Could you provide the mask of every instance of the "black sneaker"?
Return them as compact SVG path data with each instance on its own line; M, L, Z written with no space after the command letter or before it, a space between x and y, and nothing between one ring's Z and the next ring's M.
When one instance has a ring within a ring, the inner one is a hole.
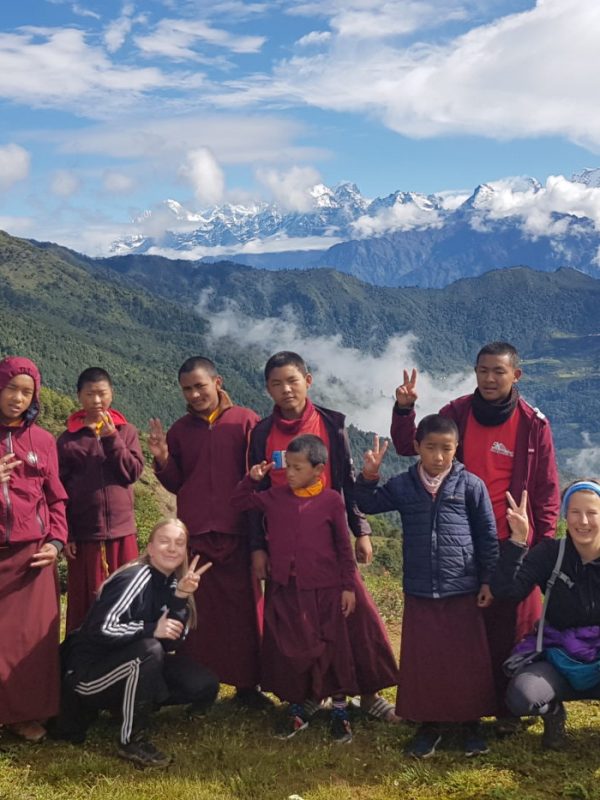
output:
M118 752L119 756L136 764L143 767L167 767L172 761L171 757L161 752L149 742L145 740L132 741L127 744L120 743L118 747Z
M351 726L347 711L335 709L332 711L330 729L331 735L335 742L341 744L348 744L352 742L353 735Z
M426 724L421 726L414 737L409 742L404 750L404 754L415 758L422 759L431 757L435 754L436 748L442 738L439 727L435 725Z
M468 723L463 725L464 735L464 752L466 757L472 757L489 753L489 748L486 740L483 735L481 727L479 723Z
M274 707L274 703L264 694L257 688L249 688L244 689L237 689L234 700L240 707L260 711L270 709Z
M309 722L303 706L299 704L291 704L285 717L275 734L276 738L287 740L293 738L295 735L308 728Z
M555 702L552 707L548 712L542 716L544 728L542 738L542 748L558 751L562 750L566 744L566 733L565 729L566 717L566 711L564 705L560 702Z

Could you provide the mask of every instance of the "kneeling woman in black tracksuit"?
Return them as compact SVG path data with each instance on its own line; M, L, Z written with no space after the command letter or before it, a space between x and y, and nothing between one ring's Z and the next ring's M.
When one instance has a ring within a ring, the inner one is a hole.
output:
M197 558L188 566L187 552L188 536L186 527L178 520L167 520L157 524L152 532L144 555L114 573L103 585L82 626L69 636L65 644L63 695L56 736L82 742L86 728L98 709L121 707L122 721L118 751L120 756L147 766L166 766L171 760L146 740L145 731L150 713L161 705L190 703L194 709L207 706L215 699L219 686L216 676L186 657L175 653L189 626L195 623L194 593L208 564L196 570Z

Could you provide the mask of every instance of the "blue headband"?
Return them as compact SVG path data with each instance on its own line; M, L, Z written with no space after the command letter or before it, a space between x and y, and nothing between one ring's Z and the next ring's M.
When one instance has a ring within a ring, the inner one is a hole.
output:
M600 485L598 484L586 481L581 481L570 486L566 491L563 497L561 507L561 516L565 518L571 496L576 492L585 490L594 492L600 497Z

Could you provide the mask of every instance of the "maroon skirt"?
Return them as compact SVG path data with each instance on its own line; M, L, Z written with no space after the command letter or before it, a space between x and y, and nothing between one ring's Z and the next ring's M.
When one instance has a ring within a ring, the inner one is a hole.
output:
M282 700L301 703L308 699L320 700L331 695L354 694L358 691L346 621L341 610L341 587L306 590L298 590L295 579L290 579L287 586L268 581L265 598L264 634L262 649L261 687L276 694Z
M44 720L58 713L60 673L59 664L59 601L57 571L52 567L37 569L30 566L33 555L39 548L40 542L13 544L0 550L0 725L35 720Z
M195 595L198 617L197 627L190 631L181 651L200 665L207 667L217 675L220 682L240 688L251 688L259 683L259 653L260 649L259 624L262 620L263 599L260 585L251 572L250 556L246 537L211 532L194 537L191 543L192 555L201 554L200 564L211 561L213 566L203 575Z
M495 713L495 695L491 664L482 611L476 604L476 595L463 595L440 599L419 598L405 594L402 630L399 682L395 712L404 719L419 722L467 722Z
M375 693L384 688L398 684L398 671L397 662L386 629L375 604L364 584L362 577L357 568L355 578L356 610L347 620L348 634L349 634L359 691L363 695Z
M93 602L102 583L117 569L138 556L138 547L135 533L131 535L109 540L76 542L77 550L76 558L68 561L66 630L67 634L80 626Z

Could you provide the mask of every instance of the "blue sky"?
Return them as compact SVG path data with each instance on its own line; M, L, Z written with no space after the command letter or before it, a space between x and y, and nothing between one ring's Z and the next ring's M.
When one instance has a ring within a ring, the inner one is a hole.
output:
M318 182L354 181L366 196L386 195L397 189L425 192L473 189L478 183L526 173L540 180L600 165L600 110L598 103L600 4L595 0L374 0L148 0L122 3L111 0L25 0L3 4L0 34L0 227L16 235L53 239L88 252L103 252L113 239L126 233L131 218L171 197L196 210L214 203L278 198Z

